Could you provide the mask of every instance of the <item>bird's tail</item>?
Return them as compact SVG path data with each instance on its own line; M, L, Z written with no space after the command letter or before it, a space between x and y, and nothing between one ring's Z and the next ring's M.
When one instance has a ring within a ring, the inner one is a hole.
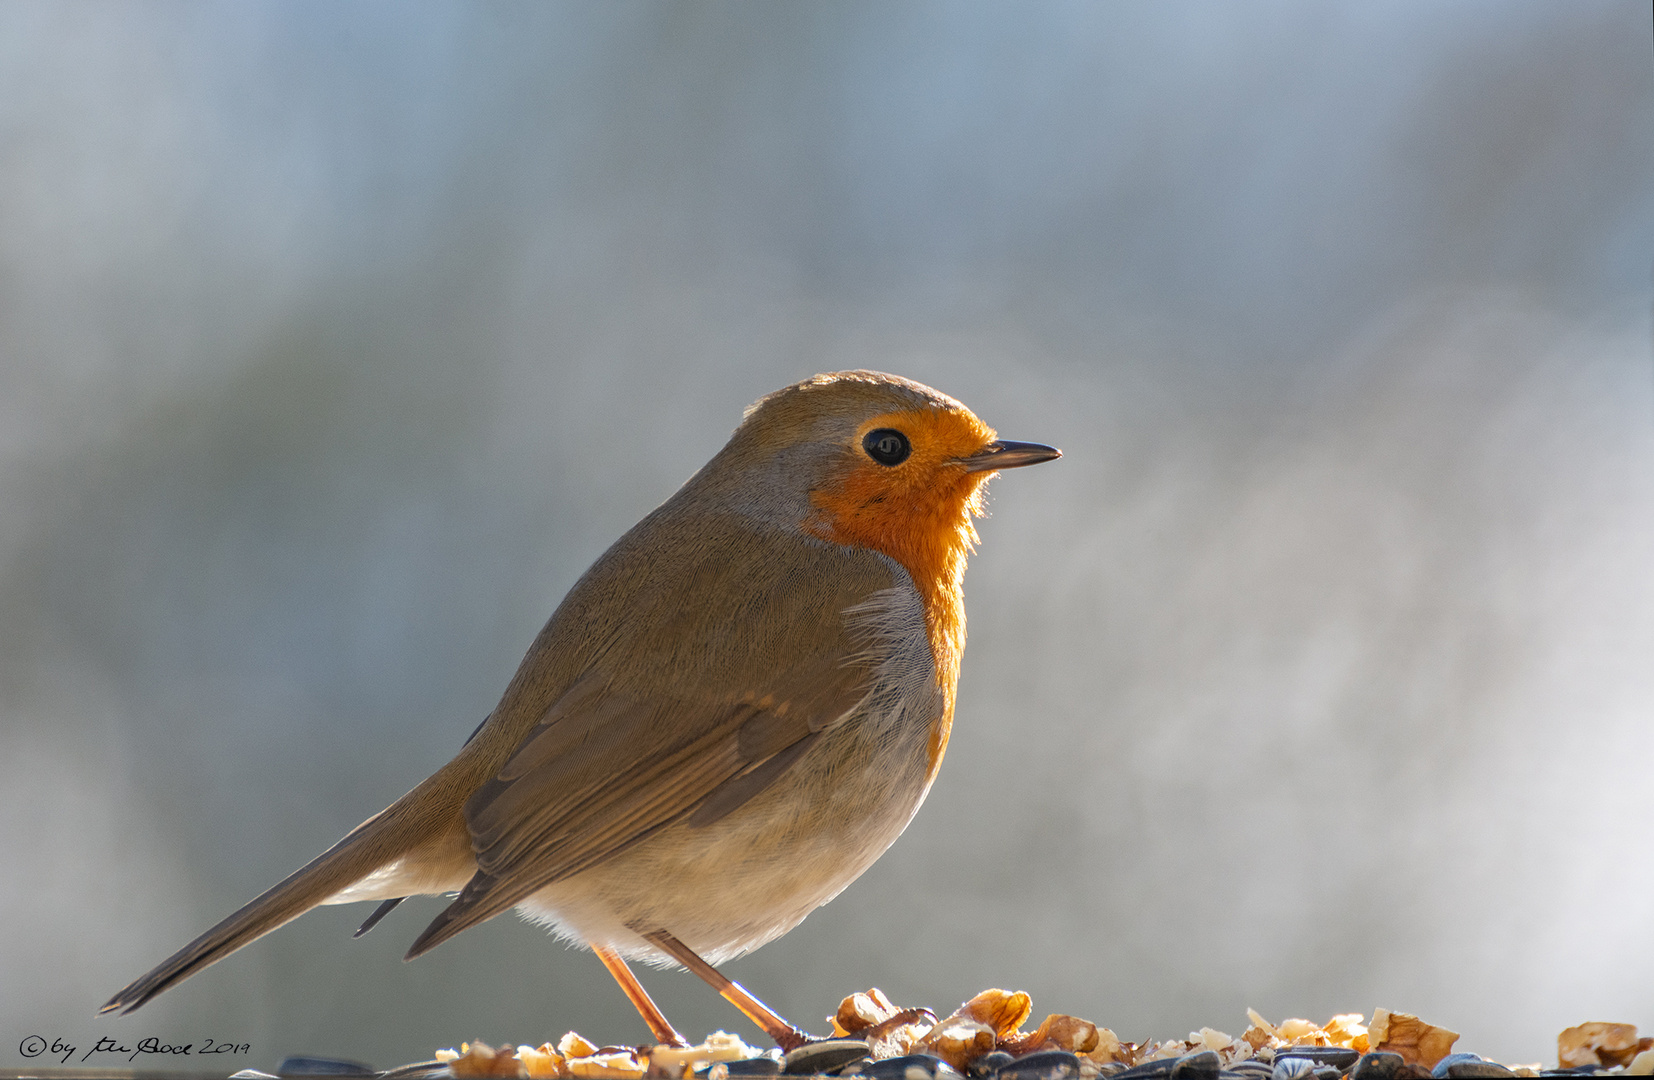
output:
M332 847L195 939L148 973L121 990L99 1010L99 1014L131 1012L170 987L290 921L412 850L431 830L442 809L431 796L435 795L429 780L385 810L358 826Z

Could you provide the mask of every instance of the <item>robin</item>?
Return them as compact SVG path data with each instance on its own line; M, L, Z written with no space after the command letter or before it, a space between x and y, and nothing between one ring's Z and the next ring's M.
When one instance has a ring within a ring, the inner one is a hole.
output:
M626 958L686 966L715 987L786 1050L808 1038L712 966L780 937L864 872L902 833L935 779L949 736L965 631L962 580L986 481L996 472L1060 457L1052 446L1003 441L959 401L912 381L866 370L820 375L761 398L717 455L609 549L577 582L535 640L494 710L447 765L323 853L116 994L100 1012L127 1011L318 905L380 900L358 937L410 894L458 894L409 948L408 960L510 907L597 953L662 1044L686 1045L626 966Z

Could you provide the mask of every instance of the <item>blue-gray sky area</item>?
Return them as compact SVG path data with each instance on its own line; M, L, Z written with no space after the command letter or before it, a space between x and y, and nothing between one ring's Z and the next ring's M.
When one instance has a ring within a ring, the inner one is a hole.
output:
M24 1035L250 1042L237 1067L313 1052L395 1066L464 1039L538 1043L573 1027L602 1043L648 1037L598 962L505 915L406 965L400 956L441 902L414 900L356 941L361 906L315 911L120 1020L92 1016L114 991L436 769L489 711L535 632L586 564L713 453L757 396L818 371L870 366L917 378L963 400L1006 437L1061 445L1063 461L997 478L965 586L971 627L951 750L926 806L885 859L788 937L730 965L732 975L806 1027L867 986L940 1011L988 985L1029 990L1037 1012L1078 1013L1135 1040L1245 1028L1248 1005L1275 1019L1392 1008L1465 1033L1460 1046L1515 1062L1554 1061L1556 1032L1586 1019L1654 1024L1654 361L1654 47L1646 2L663 3L326 3L0 5L0 817L0 1064L17 1065ZM685 1031L754 1030L687 974L646 972L658 1001Z

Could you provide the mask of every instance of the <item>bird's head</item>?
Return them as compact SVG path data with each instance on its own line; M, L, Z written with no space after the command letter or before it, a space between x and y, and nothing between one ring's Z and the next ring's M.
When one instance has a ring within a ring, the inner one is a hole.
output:
M745 513L794 525L823 540L881 551L903 565L921 585L939 580L955 587L966 556L977 538L970 519L981 512L983 485L995 472L1054 459L1060 451L1040 444L1006 442L958 400L910 380L869 370L822 374L766 396L752 406L727 447L707 467Z

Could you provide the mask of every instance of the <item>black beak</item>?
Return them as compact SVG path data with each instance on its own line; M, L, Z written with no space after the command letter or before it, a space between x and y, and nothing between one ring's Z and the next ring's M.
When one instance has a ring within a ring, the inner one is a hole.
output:
M1053 447L1036 443L995 440L973 455L956 460L970 472L1003 470L1037 464L1060 457L1061 451Z

